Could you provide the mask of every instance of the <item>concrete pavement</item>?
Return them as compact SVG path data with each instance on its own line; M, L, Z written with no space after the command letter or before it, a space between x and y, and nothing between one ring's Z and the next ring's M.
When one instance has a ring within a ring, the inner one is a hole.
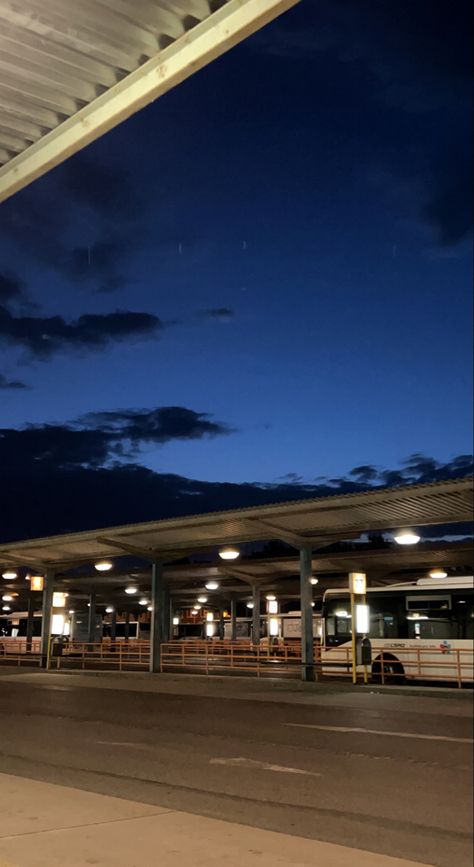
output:
M0 813L2 820L0 835L0 867L88 867L93 864L102 867L173 867L180 865L198 867L340 867L414 867L414 862L254 828L150 806L140 803L0 774Z
M443 867L472 867L472 705L468 693L408 692L354 689L332 685L298 689L279 684L161 676L0 673L0 769L25 780L66 785L65 792L113 796L153 809L139 821L157 822L162 810L186 815L186 827L203 828L201 823L218 819L235 824L237 839L247 841L247 835L277 832L292 841L294 864L306 863L300 853L306 844L342 846L346 864L356 862L352 852L371 852L385 866L384 856ZM243 864L250 863L245 850L237 849L231 854ZM263 846L247 844L258 851L271 852L270 836ZM199 864L191 852L181 857L184 864ZM314 849L309 863L318 864ZM213 825L205 826L212 839Z

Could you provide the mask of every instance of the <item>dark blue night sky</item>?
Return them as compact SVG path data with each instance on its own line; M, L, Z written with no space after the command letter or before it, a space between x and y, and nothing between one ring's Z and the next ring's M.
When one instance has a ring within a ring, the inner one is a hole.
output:
M1 518L3 539L297 496L332 487L445 477L467 468L472 439L471 404L471 86L468 3L461 2L343 2L305 0L295 9L2 206L0 213L0 466L4 493L23 500ZM409 467L399 473L405 457L416 454Z

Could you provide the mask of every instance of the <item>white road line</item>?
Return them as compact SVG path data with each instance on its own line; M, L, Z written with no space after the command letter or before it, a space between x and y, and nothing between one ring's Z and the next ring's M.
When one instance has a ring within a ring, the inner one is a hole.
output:
M460 738L438 735L421 734L409 732L386 731L369 729L357 727L328 726L312 724L284 723L285 726L319 730L340 733L358 733L416 739L429 740L473 744L473 738Z
M305 770L297 768L276 765L243 757L237 757L235 758L216 758L210 759L209 763L215 765L220 765L234 767L240 767L257 769L281 773L315 776L320 777L320 773Z

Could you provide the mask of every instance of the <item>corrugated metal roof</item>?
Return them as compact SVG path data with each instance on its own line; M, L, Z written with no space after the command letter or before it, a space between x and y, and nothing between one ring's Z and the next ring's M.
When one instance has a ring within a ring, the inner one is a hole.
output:
M66 158L159 96L300 0L0 0L0 201Z
M431 484L372 490L367 492L308 499L285 503L176 518L24 541L0 546L0 561L29 565L50 565L86 561L127 552L153 557L171 557L178 552L189 552L225 544L272 539L283 539L298 547L306 543L317 545L332 539L344 539L367 531L390 530L407 526L421 526L455 523L473 520L473 479L467 478Z

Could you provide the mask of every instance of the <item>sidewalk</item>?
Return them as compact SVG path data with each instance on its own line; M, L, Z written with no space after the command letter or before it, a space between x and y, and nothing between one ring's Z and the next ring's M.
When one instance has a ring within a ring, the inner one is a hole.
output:
M0 774L0 814L2 818L0 837L0 867L143 867L273 867L362 867L414 867L414 862L332 844L272 832L42 782Z

